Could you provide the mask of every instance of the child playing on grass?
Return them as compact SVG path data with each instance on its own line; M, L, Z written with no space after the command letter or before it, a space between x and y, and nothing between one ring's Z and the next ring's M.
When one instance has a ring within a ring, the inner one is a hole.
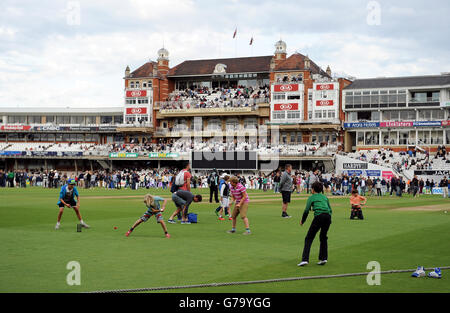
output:
M366 198L358 194L358 193L357 189L353 190L350 198L351 210L351 214L350 219L354 220L353 219L357 217L362 220L364 219L362 212L361 206L366 204L367 200Z
M327 235L331 222L331 216L332 210L330 206L328 198L323 193L323 184L317 181L312 184L312 195L308 198L304 212L300 224L302 227L306 220L310 210L314 210L314 217L305 239L305 243L302 256L302 260L297 266L306 266L309 262L310 248L317 232L320 230L320 241L319 260L318 265L325 265L327 262L328 254Z
M168 233L167 228L163 220L162 213L165 209L166 204L167 200L157 196L153 196L147 193L144 198L144 202L147 207L147 212L135 222L128 232L125 235L128 237L135 228L143 222L146 222L151 216L155 215L156 221L161 224L162 227L165 234L165 237L170 238L170 234ZM163 201L162 208L160 202Z
M249 203L249 198L245 188L239 181L238 177L235 176L230 179L232 200L235 204L232 214L232 229L227 232L232 234L236 232L236 228L237 216L240 215L243 222L245 226L246 230L242 235L250 235L251 233L249 226L249 222L247 216L248 207Z

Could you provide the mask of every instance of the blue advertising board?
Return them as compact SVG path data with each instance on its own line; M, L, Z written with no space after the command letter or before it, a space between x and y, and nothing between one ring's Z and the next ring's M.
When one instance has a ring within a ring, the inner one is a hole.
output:
M381 176L381 171L379 170L366 170L366 175L371 177L372 176L378 177Z
M355 174L357 176L359 176L363 174L363 171L361 170L347 170L346 173L347 171L347 175L351 176Z

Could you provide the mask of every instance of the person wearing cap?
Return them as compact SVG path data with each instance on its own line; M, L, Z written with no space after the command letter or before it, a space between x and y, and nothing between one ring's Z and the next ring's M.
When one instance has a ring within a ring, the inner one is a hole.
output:
M58 203L57 203L59 207L59 211L57 221L55 228L57 231L60 227L60 223L63 212L65 207L73 208L80 222L81 226L85 228L90 228L83 220L81 216L79 208L80 206L80 200L78 191L75 186L76 182L73 178L68 180L67 184L61 187L59 199ZM75 201L75 197L77 198Z

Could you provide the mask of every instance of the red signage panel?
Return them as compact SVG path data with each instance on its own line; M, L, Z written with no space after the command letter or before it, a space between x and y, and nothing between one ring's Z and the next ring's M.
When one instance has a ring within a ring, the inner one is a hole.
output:
M382 122L380 123L380 127L413 127L413 122L411 121L400 122L398 121L393 121L391 122Z
M298 91L299 89L299 88L298 84L283 84L279 85L274 85L274 92L289 92Z
M316 86L316 90L334 90L334 84L317 84Z
M334 101L332 100L317 100L316 102L316 106L332 106L334 105Z
M283 111L294 110L294 111L299 109L299 107L298 103L287 103L285 104L274 104L274 111Z
M147 114L147 108L143 107L139 108L126 108L126 114L138 115Z
M147 95L147 91L145 90L129 90L131 91L126 91L126 97L146 97Z
M4 125L0 127L0 130L11 131L26 131L31 129L31 126L27 125Z

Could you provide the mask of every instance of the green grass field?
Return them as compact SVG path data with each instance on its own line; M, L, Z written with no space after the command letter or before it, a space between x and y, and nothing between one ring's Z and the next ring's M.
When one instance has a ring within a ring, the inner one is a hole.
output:
M307 267L297 268L305 236L313 216L311 212L304 227L298 225L308 196L294 194L289 210L292 219L281 219L281 196L270 192L249 191L251 201L248 214L253 235L243 237L243 223L238 221L238 234L227 234L232 221L218 221L214 212L216 205L208 203L209 190L200 191L207 202L192 205L189 211L198 213L199 224L167 224L172 238L165 238L161 228L153 218L138 227L128 239L124 234L145 211L143 196L149 190L80 190L82 216L91 228L78 233L76 229L77 219L72 209L65 209L60 230L54 230L58 209L56 204L59 190L46 190L36 187L23 189L0 189L0 292L80 292L238 281L258 280L291 277L365 272L368 261L379 261L382 270L411 269L421 265L426 267L450 266L450 215L443 211L450 209L450 200L428 195L415 199L407 195L402 198L386 196L382 198L369 197L368 206L364 209L365 221L349 220L349 198L329 198L333 209L332 223L329 233L329 263L324 266L317 266L318 235L312 247L310 263ZM444 270L442 279L414 279L407 273L381 275L381 286L368 286L365 276L223 287L181 289L174 292L450 292L450 271ZM65 267L72 260L81 264L81 286L69 286L65 280L70 271ZM175 208L170 200L164 216L165 221ZM150 192L170 199L170 192L150 190Z

